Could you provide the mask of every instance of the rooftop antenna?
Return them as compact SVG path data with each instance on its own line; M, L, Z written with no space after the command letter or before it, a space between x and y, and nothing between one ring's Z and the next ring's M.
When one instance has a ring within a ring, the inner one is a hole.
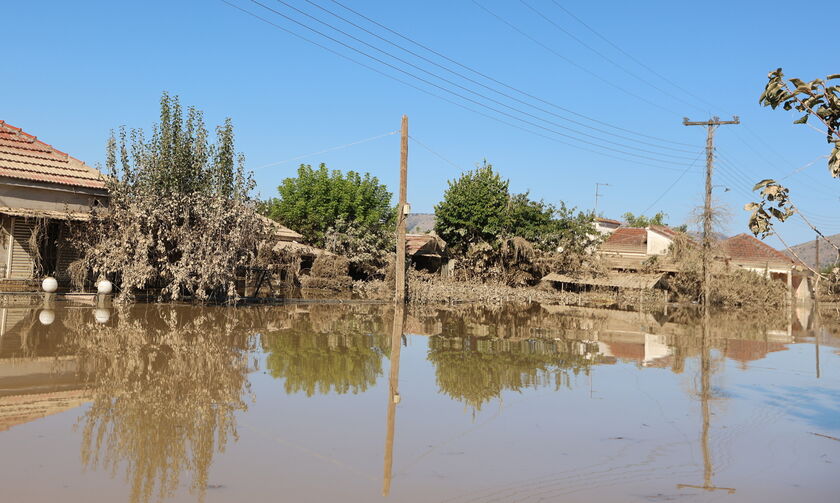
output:
M611 184L607 183L596 182L595 185L596 186L595 191L595 198L594 213L597 217L598 213L598 204L600 196L600 192L599 190L601 186L611 186L609 185Z

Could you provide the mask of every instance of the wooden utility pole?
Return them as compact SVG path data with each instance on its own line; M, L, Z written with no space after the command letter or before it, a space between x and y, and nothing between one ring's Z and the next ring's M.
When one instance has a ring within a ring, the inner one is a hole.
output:
M815 267L818 273L820 270L820 238L818 234L815 238L815 243L816 263Z
M398 303L404 303L406 294L406 280L405 276L406 268L406 222L408 210L407 203L407 171L408 149L408 118L403 114L401 128L401 143L399 199L397 219L396 238L395 291L396 289L395 301Z
M394 313L391 341L389 385L389 390L386 425L386 433L384 459L382 495L387 497L390 491L392 476L394 437L396 413L396 406L400 401L400 397L398 384L399 380L399 368L401 347L405 317L405 305L396 302Z
M711 252L712 214L711 206L712 198L712 181L714 157L714 133L717 126L732 124L740 124L739 118L735 115L731 121L722 121L716 116L707 121L690 121L686 117L682 123L686 126L707 126L705 196L703 222L703 255L703 280L704 286L703 303L708 309L710 294L711 272L710 256Z
M610 184L608 183L604 183L596 182L595 197L594 213L597 218L598 212L598 206L600 195L600 194L599 190L600 186L610 186Z

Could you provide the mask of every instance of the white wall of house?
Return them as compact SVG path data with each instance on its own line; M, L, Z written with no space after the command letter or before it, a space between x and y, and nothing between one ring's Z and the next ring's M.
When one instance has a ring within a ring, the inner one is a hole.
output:
M657 232L647 229L647 255L662 255L666 254L670 246L673 242L673 240Z
M619 226L619 224L615 224L604 222L598 221L594 222L595 229L598 233L606 235L610 234L616 230Z

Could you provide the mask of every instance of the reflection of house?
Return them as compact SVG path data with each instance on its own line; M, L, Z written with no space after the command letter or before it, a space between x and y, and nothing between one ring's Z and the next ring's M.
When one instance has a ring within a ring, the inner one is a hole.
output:
M0 121L0 227L3 231L0 240L0 282L11 284L53 273L61 281L67 282L67 266L78 257L67 241L71 223L88 220L91 207L106 203L107 193L104 181L100 172L15 127Z
M811 298L811 287L808 279L810 275L806 268L793 260L786 255L752 236L747 234L741 234L719 242L726 256L727 265L733 266L754 272L769 278L784 281L788 287L795 300L804 301Z
M449 259L448 253L446 247L446 242L437 236L430 234L408 234L406 237L406 253L411 263L416 269L423 270L430 272L446 272Z

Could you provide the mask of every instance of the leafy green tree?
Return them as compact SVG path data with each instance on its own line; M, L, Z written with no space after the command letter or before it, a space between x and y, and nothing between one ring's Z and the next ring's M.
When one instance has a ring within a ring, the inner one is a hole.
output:
M591 242L593 215L568 208L561 201L560 206L531 199L528 193L510 194L508 181L501 178L486 161L481 167L463 174L459 179L451 181L442 201L435 208L436 225L434 231L458 252L464 251L472 244L485 243L496 246L505 240L515 237L524 238L540 250L552 251L561 246L567 247L580 245L582 250Z
M806 124L813 116L825 129L827 142L833 146L828 161L828 170L832 177L836 178L840 177L840 85L829 85L828 81L840 81L840 74L828 75L825 80L818 79L808 82L795 78L785 81L782 69L778 69L768 74L768 81L759 99L760 104L775 109L780 106L785 110L795 110L805 113L793 124ZM772 232L772 220L784 221L798 211L790 196L789 189L772 179L766 179L757 183L752 190L759 191L761 201L746 204L744 209L751 212L749 228L756 235L766 236ZM819 233L815 226L810 226Z
M636 216L631 212L627 212L622 215L622 217L630 227L647 227L653 225L667 225L664 220L667 218L667 214L661 211L656 213L653 217L648 217L641 215Z
M508 227L510 202L509 183L493 170L492 166L485 161L482 166L464 173L456 180L450 180L442 201L435 208L435 232L456 251L464 251L470 243L481 242L494 243L505 231Z
M323 248L328 240L328 231L341 222L345 225L352 224L359 234L371 233L381 238L385 233L390 233L395 221L395 209L391 204L392 195L384 184L368 173L362 175L354 171L343 173L338 170L329 171L323 162L316 170L310 165L302 165L298 168L297 176L284 179L278 189L279 197L268 201L263 208L267 215L302 234L308 242Z

